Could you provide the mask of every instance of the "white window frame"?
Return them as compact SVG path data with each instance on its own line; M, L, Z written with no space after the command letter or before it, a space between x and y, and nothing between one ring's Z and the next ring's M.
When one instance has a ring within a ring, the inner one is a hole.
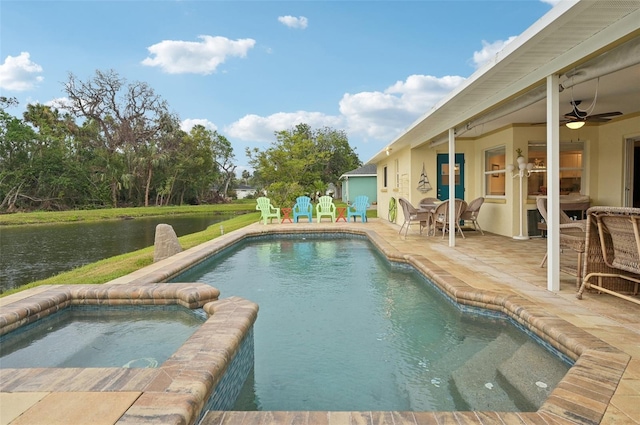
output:
M505 159L505 164L497 164L500 166L504 165L506 168L506 145L499 145L488 148L483 151L483 193L486 198L495 198L502 199L506 198L506 179L508 175L505 168L501 168L493 169L491 167L487 162L487 154L490 152L499 152L504 153ZM488 193L489 189L487 183L493 176L498 177L504 176L505 183L504 188L505 193L501 195L497 195Z

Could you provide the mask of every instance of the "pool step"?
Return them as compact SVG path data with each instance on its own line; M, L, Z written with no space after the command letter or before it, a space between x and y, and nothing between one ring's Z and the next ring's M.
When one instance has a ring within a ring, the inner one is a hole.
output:
M459 409L468 410L513 411L517 411L521 409L520 403L515 404L513 395L498 382L496 368L489 365L501 364L509 359L518 348L519 344L507 335L501 334L496 339L483 349L479 351L463 365L452 373L450 384L452 390L457 392L460 399L467 406L458 406ZM519 396L514 399L519 400Z
M528 403L536 408L540 407L560 380L564 377L569 368L558 364L553 355L546 351L541 354L539 348L534 341L527 341L508 359L498 366L498 379L503 387L511 393L520 394ZM522 364L528 365L523 371Z

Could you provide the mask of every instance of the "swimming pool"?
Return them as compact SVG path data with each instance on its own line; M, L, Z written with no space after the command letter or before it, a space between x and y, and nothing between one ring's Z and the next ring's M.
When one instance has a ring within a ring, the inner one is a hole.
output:
M72 306L0 337L0 368L67 367L114 367L137 368L157 367L170 357L206 320L207 316L202 310L198 313L179 306L153 307Z
M233 410L397 410L401 411L460 410L535 411L569 368L569 362L547 351L500 314L487 311L463 312L412 267L387 261L366 239L352 238L297 236L239 244L194 267L172 280L205 282L219 289L223 297L237 295L260 304L260 313L255 325L255 367ZM497 361L488 367L489 360Z

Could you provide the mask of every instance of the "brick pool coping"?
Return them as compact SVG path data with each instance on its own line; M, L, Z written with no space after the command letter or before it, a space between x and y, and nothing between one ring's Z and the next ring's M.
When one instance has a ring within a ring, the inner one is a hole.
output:
M243 339L256 320L258 305L235 296L218 301L219 290L204 284L155 284L122 285L71 285L53 286L47 290L3 306L0 316L0 334L26 323L73 305L93 305L144 306L177 304L189 308L202 308L210 316L174 354L157 368L46 368L0 369L0 392L5 393L35 392L56 394L68 392L89 394L102 393L106 396L115 392L128 393L130 397L114 401L122 410L116 418L118 424L165 423L193 423L199 416L210 395L238 350ZM52 416L27 410L18 420L25 423L38 423L44 419L49 423L58 423ZM66 412L60 423L75 423ZM102 404L105 400L98 398L95 402Z
M222 236L99 287L122 285L123 291L156 285L161 288L168 286L157 283L169 280L182 271L233 244L256 236L282 234L323 233L343 233L364 236L378 248L388 259L409 264L428 277L443 291L458 303L497 311L506 314L576 362L537 412L231 412L208 412L201 423L208 425L222 423L332 423L374 423L378 422L426 424L459 423L526 423L536 424L567 423L596 424L600 422L630 360L631 356L543 309L537 304L518 295L506 295L474 288L421 255L400 252L369 226L349 226L296 224L296 227L253 225ZM212 371L185 369L187 364L207 357L208 367L223 358L211 362L210 356L220 354L201 341L200 351L186 353L190 360L179 365L163 365L158 369L16 369L0 370L0 392L124 391L136 391L141 394L117 423L193 423L216 382ZM249 323L254 323L258 306L248 301L234 297L204 304L216 312L205 324L213 323L201 337L221 339L217 347L223 349L227 355L235 350ZM24 302L30 302L29 297L9 304L3 303L2 316L10 309L18 308ZM33 297L59 296L60 287L54 287ZM178 352L181 358L190 343L186 344ZM61 287L68 291L77 284ZM187 284L198 288L202 284Z

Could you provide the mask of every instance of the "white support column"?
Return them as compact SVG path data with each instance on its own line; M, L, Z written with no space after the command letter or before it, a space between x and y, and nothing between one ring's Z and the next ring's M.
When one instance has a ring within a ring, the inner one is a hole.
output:
M448 144L449 150L448 156L449 160L449 229L449 246L454 248L455 244L456 227L455 218L455 146L455 132L453 128L449 128L449 140Z
M559 226L560 217L559 192L560 181L559 174L559 154L560 150L559 133L559 76L554 74L547 77L547 200L547 251L548 255L547 264L547 290L552 291L560 291L560 259Z

